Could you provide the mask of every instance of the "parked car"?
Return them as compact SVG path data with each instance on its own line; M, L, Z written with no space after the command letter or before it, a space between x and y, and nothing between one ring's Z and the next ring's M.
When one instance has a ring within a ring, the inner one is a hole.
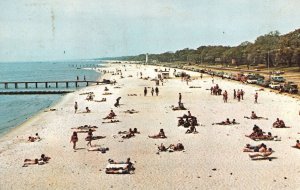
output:
M284 92L288 92L292 94L294 94L298 93L298 88L297 84L296 84L292 82L288 82L283 85L283 90Z
M256 84L258 79L256 79L258 78L253 75L249 75L247 78L247 83L252 84Z
M271 80L275 82L285 82L285 81L284 77L280 76L271 76Z
M269 87L270 81L269 80L265 80L260 78L261 79L258 79L256 84L263 87Z
M279 88L280 90L280 86L281 86L279 82L274 82L274 81L270 83L269 86L270 88L278 90Z
M230 74L226 73L225 74L224 72L223 77L229 79L230 78Z
M284 74L284 71L278 70L276 71L271 72L276 75Z

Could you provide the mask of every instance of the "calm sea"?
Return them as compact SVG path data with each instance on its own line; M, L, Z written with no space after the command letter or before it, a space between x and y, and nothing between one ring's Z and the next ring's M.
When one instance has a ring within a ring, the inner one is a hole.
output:
M103 64L101 61L87 60L85 61L52 62L20 62L0 63L0 82L19 81L53 81L76 80L78 75L80 81L86 78L86 80L96 80L100 74L92 70L78 69L85 67L95 67L99 64ZM57 102L63 95L0 95L0 135L5 134L10 129L19 125L35 114ZM14 89L14 85L10 84L9 89L4 89L4 85L0 85L0 91L7 91L36 90L34 85L29 85L29 89L24 89L24 85L19 85L18 90ZM70 86L70 88L66 89L64 85L60 85L58 89L54 85L46 90L50 90L75 90L75 86ZM45 90L44 84L40 84L38 90Z

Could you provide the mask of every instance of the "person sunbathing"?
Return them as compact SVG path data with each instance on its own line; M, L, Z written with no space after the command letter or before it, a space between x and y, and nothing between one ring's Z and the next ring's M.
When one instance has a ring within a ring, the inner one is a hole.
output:
M124 111L124 113L129 113L130 114L137 113L139 112L133 109L129 110Z
M178 126L180 126L184 125L185 122L184 122L183 118L180 118L178 121Z
M105 152L110 150L109 149L107 146L106 148L102 147L92 148L92 147L87 150L89 151L100 151L102 153L107 153Z
M164 130L162 129L160 129L160 131L158 135L148 136L150 138L167 138L165 135Z
M251 113L251 116L250 117L246 116L244 116L244 118L251 119L264 119L268 120L268 118L260 117L259 118L253 110Z
M121 137L124 139L128 139L134 136L135 136L135 135L134 131L130 128L128 132L127 131L119 132L119 134L125 134L127 135Z
M113 118L117 116L116 115L113 111L112 109L109 114L104 118L102 119L115 119Z
M186 131L186 134L193 133L197 133L196 128L194 125L190 125L192 126Z
M266 158L270 156L273 152L272 148L268 148L268 149L265 150L267 151L262 152L249 154L250 159L251 158L255 158L259 157Z
M184 150L184 147L182 143L177 143L176 145L172 144L167 148L168 150L175 151L180 151Z
M102 98L101 100L95 100L95 102L106 102L106 98Z
M22 167L27 167L29 165L34 165L39 163L39 160L37 159L26 159L25 158L24 163Z
M121 122L118 120L109 120L111 121L101 122L104 123L112 123Z
M247 145L243 148L243 152L258 152L260 147L262 147L260 146L264 144L262 142L262 144L255 146L249 145L251 144L245 144Z
M87 106L86 109L86 113L90 113L91 111Z
M85 125L77 127L73 128L70 129L94 129L99 128L97 126Z
M134 128L133 131L134 134L140 134L140 132L136 129L138 128Z
M163 144L162 142L160 146L158 146L158 150L162 152L167 151L167 149Z
M218 123L214 123L211 125L216 125L214 124L221 125L230 125L231 123L228 117L226 120L227 121L223 121Z
M106 86L104 90L105 91L109 91L109 90Z
M276 128L286 128L284 121L279 119L278 117L274 123L273 122L273 127Z
M291 147L295 148L300 149L300 141L298 140L296 140L296 145Z
M44 163L48 163L48 161L52 158L50 157L45 156L45 154L42 154L40 159L38 160L44 162Z

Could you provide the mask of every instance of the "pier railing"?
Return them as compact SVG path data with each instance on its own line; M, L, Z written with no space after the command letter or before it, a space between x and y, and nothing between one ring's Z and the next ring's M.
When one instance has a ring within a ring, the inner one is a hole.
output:
M46 88L54 87L51 85L53 85L57 88L62 87L58 85L63 83L66 88L69 88L72 83L74 86L75 87L80 87L80 83L82 85L88 86L92 84L94 84L98 85L105 82L95 81L90 81L82 80L84 81L75 80L73 81L24 81L4 82L0 82L0 89L3 84L4 88L4 89L8 89L11 87L16 88L14 89L23 88L28 88L32 86L33 84L33 87L37 88L41 87Z

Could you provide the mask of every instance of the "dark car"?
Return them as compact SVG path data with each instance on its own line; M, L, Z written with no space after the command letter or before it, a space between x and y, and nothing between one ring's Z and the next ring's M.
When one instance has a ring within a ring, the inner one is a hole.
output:
M283 91L286 92L293 94L299 93L298 92L298 88L297 84L296 84L292 82L288 82L287 84L286 82L283 86Z
M259 79L258 79L256 84L263 87L268 87L270 83L270 81L269 80Z

